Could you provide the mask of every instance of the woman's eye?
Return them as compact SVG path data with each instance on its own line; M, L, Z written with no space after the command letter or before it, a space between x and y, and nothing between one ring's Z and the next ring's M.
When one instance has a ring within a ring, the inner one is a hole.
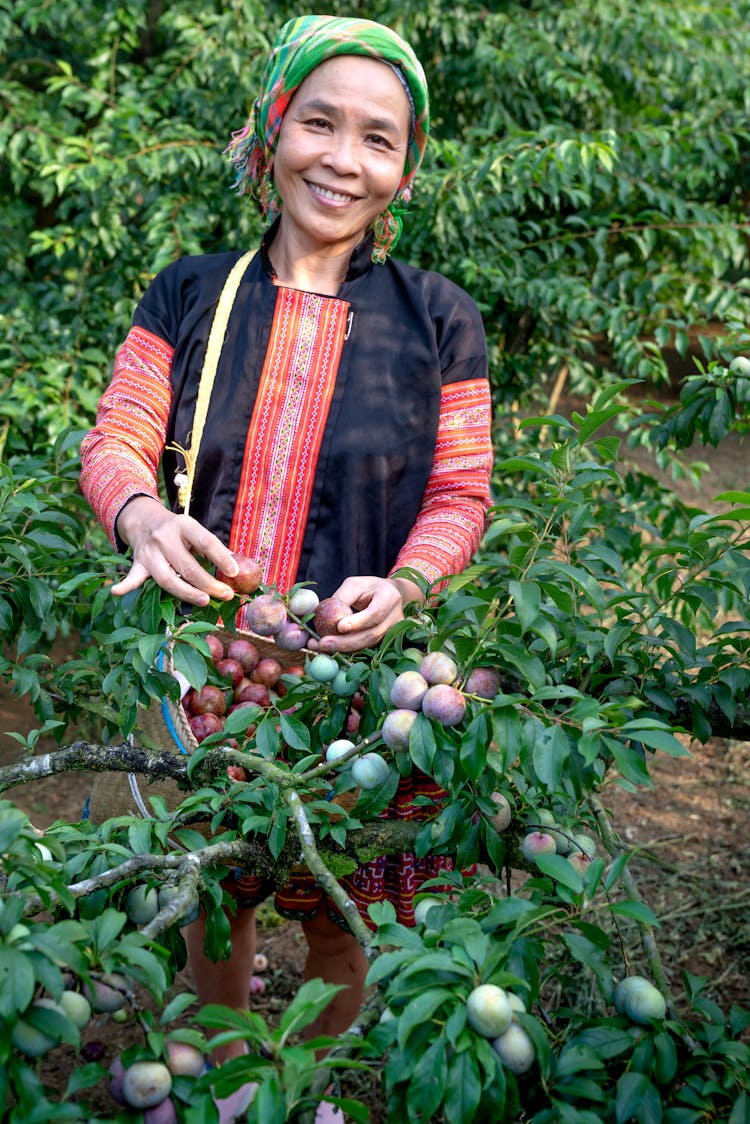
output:
M327 120L320 118L307 119L309 120L305 123L311 126L317 128L328 128L329 124Z
M367 139L372 143L380 147L392 148L392 146L389 140L384 136L377 134L370 134Z

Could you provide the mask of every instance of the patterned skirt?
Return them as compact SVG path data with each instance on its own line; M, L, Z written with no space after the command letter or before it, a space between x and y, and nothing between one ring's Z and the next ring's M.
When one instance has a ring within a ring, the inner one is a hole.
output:
M394 905L399 923L414 926L413 899L424 882L454 868L453 858L441 855L419 858L413 853L406 852L379 857L360 866L351 874L340 879L341 884L356 906L364 921L372 929L376 928L366 911L375 902L386 900ZM282 917L303 921L314 918L321 907L325 908L330 919L347 930L348 925L336 905L317 884L312 874L305 867L294 872L289 882L280 887L267 878L248 875L238 870L227 887L241 908L253 908L274 893L276 910ZM409 777L401 779L395 797L381 814L381 818L420 821L434 819L445 792L431 779L415 769ZM413 804L419 796L429 797L435 804Z

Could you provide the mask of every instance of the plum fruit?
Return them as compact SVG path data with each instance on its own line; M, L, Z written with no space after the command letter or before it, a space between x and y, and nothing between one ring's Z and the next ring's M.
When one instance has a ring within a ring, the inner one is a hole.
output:
M428 681L416 670L407 670L396 677L391 687L390 696L392 705L397 708L404 709L419 710L429 686Z
M473 989L468 997L466 1005L467 1022L477 1033L485 1037L494 1039L505 1032L512 1023L513 1009L507 994L502 988L492 984L482 984Z
M446 653L438 650L430 652L423 657L419 666L419 672L430 685L441 684L453 684L458 677L458 668L454 660Z
M239 594L249 595L256 592L262 582L263 572L257 561L241 554L233 553L233 556L239 567L238 573L231 577L222 573L218 574L218 578Z
M389 749L398 750L408 750L410 733L417 716L417 712L410 709L396 709L388 713L385 718L381 730L381 735L385 744Z
M437 683L429 688L422 699L422 712L429 718L433 719L445 727L455 726L460 723L464 716L466 709L466 700L460 691L446 683Z
M352 614L352 608L338 597L329 597L320 602L313 619L313 627L319 637L338 634L338 621Z

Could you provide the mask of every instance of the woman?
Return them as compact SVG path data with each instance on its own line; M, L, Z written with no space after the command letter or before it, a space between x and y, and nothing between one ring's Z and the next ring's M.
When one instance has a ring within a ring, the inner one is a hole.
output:
M192 605L232 596L232 590L200 565L203 558L229 577L236 571L231 551L253 556L263 565L264 580L284 591L297 581L312 580L321 596L337 595L353 608L336 635L320 640L322 650L350 651L375 645L421 591L418 585L394 572L409 566L431 582L465 567L479 543L489 498L490 412L484 337L479 313L467 294L441 276L390 259L428 135L428 92L422 68L410 47L387 27L366 20L308 16L287 22L270 56L250 122L229 144L240 191L256 197L271 225L250 265L242 264L197 450L194 435L199 378L213 316L228 275L241 256L233 253L181 259L155 278L142 300L83 448L82 488L115 543L132 549L132 566L112 592L123 596L152 576L164 589ZM346 985L309 1033L338 1034L350 1025L359 1010L366 967L362 951L314 886L285 887L276 907L302 920L310 951L306 974ZM192 969L200 1001L245 1006L255 950L253 907L269 890L259 879L240 879L240 909L233 921L231 961L207 962L199 922L187 933ZM441 866L403 855L401 864L368 864L347 886L363 910L373 897L394 896L402 919L412 924L411 899L419 884ZM169 508L159 500L156 470L163 464ZM177 510L187 482L190 514ZM415 789L398 794L402 813ZM336 1119L323 1103L318 1120Z

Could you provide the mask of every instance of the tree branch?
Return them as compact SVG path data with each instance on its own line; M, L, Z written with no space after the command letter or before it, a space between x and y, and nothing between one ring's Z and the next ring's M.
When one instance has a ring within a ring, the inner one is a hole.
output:
M285 798L297 831L305 863L319 885L336 904L368 958L371 958L371 932L363 921L355 904L319 856L314 833L305 813L304 805L297 793L290 789Z

